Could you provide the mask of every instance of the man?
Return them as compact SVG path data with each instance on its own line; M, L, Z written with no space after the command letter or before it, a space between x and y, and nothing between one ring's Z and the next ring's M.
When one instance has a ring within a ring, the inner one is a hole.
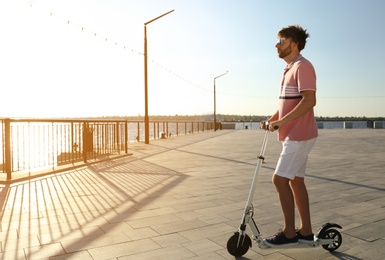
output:
M288 246L297 244L299 241L303 243L312 243L314 239L311 224L308 193L304 181L305 171L308 155L315 143L318 132L316 122L314 116L313 108L316 104L316 76L315 71L311 63L303 57L300 53L304 48L309 35L304 29L299 26L288 26L280 30L278 34L278 40L275 46L277 50L279 58L282 58L287 64L282 77L281 84L279 107L278 111L268 119L268 127L270 131L274 131L278 128L278 140L282 142L283 148L274 173L272 180L278 194L284 219L284 226L282 230L273 237L265 239L265 243L269 246ZM299 229L295 229L295 206L296 204L300 219L300 225ZM262 128L266 128L265 121L260 123Z

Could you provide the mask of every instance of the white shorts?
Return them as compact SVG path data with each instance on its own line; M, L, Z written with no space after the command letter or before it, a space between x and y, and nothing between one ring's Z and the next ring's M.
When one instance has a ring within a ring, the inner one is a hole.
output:
M283 148L275 170L275 174L279 176L287 178L292 180L296 177L305 177L305 173L308 156L313 147L315 143L317 138L314 138L309 140L303 141L283 141L282 144Z

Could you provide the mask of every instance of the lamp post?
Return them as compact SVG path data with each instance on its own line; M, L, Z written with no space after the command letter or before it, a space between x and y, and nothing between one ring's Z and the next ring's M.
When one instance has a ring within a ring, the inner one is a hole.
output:
M144 78L145 86L144 84L145 98L145 114L144 118L145 138L145 144L149 144L149 125L148 106L148 81L147 56L148 58L147 49L147 37L146 26L152 22L174 11L175 10L172 10L159 16L145 23L144 24L144 74L145 80Z
M215 83L217 78L218 78L227 74L228 72L227 70L226 72L214 78L214 130L215 132L217 128L216 119L216 85Z

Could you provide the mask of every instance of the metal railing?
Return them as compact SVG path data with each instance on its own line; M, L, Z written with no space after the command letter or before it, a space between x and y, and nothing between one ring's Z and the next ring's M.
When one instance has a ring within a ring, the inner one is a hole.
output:
M139 142L144 140L144 123L140 121L117 120L47 119L7 119L0 119L1 148L0 153L0 180L8 181L28 176L32 173L41 172L45 173L67 168L76 165L128 154L128 147L130 142ZM158 139L207 131L214 129L212 122L157 122L150 122L150 140Z

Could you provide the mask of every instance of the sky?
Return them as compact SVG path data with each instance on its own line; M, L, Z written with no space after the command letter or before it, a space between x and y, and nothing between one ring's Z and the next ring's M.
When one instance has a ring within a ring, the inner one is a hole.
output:
M299 24L311 34L302 55L313 63L317 76L317 104L314 108L316 116L385 117L385 86L381 81L385 71L385 36L383 28L385 21L385 0L327 0L319 1L297 0L288 1L234 0L14 0L0 0L0 117L86 117L109 116L143 116L145 112L144 97L144 23L170 11L174 11L147 25L148 61L148 115L191 115L214 114L214 78L228 72L215 80L217 114L246 115L272 115L277 109L280 80L286 63L278 58L275 46L278 30L288 25Z

